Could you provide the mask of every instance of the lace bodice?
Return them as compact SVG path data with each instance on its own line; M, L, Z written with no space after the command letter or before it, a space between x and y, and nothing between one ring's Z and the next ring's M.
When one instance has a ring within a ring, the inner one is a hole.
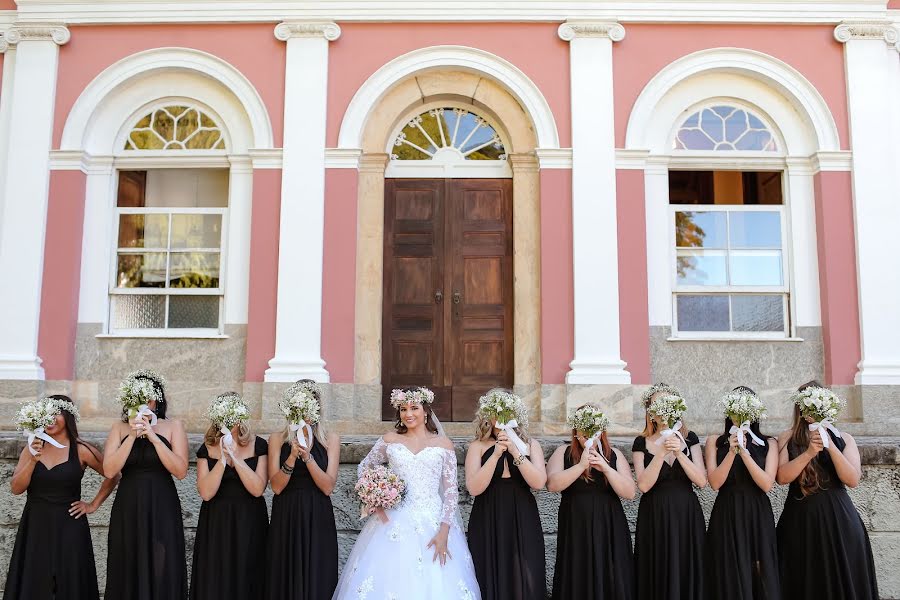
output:
M406 484L406 493L399 510L410 511L415 517L423 517L437 526L441 523L455 525L459 499L456 454L449 449L433 446L425 447L417 455L400 442L388 443L380 437L358 468L358 474L362 473L366 468L380 464L387 464Z

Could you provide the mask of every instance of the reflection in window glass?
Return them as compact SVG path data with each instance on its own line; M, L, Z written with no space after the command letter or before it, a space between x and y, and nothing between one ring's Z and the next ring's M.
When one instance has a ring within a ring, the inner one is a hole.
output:
M722 252L701 254L697 252L680 251L677 260L678 285L691 285L722 286L727 285L726 254Z
M730 246L734 248L781 248L781 217L780 212L770 211L748 211L746 212L732 212L729 216Z
M733 251L730 256L730 284L734 286L781 286L783 282L781 251Z
M676 246L681 247L726 248L726 214L722 212L686 212L678 211L675 216Z

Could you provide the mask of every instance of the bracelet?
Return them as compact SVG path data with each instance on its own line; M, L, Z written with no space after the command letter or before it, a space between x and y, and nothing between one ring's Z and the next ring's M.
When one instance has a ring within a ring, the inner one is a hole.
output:
M514 459L513 461L513 465L518 467L519 466L526 460L526 456L524 454L520 454L520 456L519 457Z
M308 463L311 459L311 455L309 455L305 458L302 458L301 460L304 464Z
M289 467L285 464L282 464L280 468L281 472L282 472L287 475L291 475L294 471L294 467Z

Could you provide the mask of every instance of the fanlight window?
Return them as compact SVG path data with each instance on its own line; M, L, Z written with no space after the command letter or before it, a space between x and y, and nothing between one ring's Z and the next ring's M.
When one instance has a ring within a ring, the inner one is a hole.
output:
M481 117L464 109L447 107L430 110L415 117L407 124L394 141L394 150L390 157L394 160L430 160L440 157L444 157L469 160L506 160L506 155L504 146L496 130Z
M225 150L225 144L221 129L212 118L197 108L190 106L168 106L154 110L138 121L127 137L124 150Z
M717 105L699 110L685 120L676 134L673 147L680 150L721 151L757 151L774 152L778 150L774 136L761 119L743 108L724 105Z

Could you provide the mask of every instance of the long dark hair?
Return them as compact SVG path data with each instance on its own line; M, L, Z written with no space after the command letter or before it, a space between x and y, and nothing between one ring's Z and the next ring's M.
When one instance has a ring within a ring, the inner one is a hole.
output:
M823 482L827 482L829 477L819 464L818 457L814 457L804 468L797 480L800 490L804 497L811 495L823 489ZM799 405L794 405L792 431L789 443L798 454L808 449L810 438L810 432L806 422L802 417ZM812 380L798 387L798 392L802 392L809 388L823 387L818 381Z
M134 379L142 379L151 382L157 394L156 405L154 409L151 409L156 415L158 419L165 419L166 417L167 404L164 387L161 381L153 377L145 375L140 375ZM123 407L122 412L122 421L128 423L128 410Z
M102 462L102 458L98 449L81 439L78 431L77 422L74 415L67 410L63 409L61 413L64 419L65 427L70 443L74 443L85 447L93 454L96 459ZM57 394L49 396L49 398L74 404L71 398L65 395Z
M434 422L434 413L429 404L423 402L421 405L425 413L425 426L427 431L436 434L438 433L438 429ZM394 426L397 433L402 434L407 433L408 429L406 425L402 421L399 407L395 411L395 421ZM402 389L403 392L415 392L424 388L417 386L407 387Z
M724 429L723 434L717 439L716 447L719 448L730 445L729 441L730 435L730 429L733 424L731 418L726 415L724 419ZM750 425L751 432L761 439L766 441L771 437L765 435L761 432L759 420L755 420ZM754 390L747 386L740 385L731 390L735 392L740 391L756 395Z

